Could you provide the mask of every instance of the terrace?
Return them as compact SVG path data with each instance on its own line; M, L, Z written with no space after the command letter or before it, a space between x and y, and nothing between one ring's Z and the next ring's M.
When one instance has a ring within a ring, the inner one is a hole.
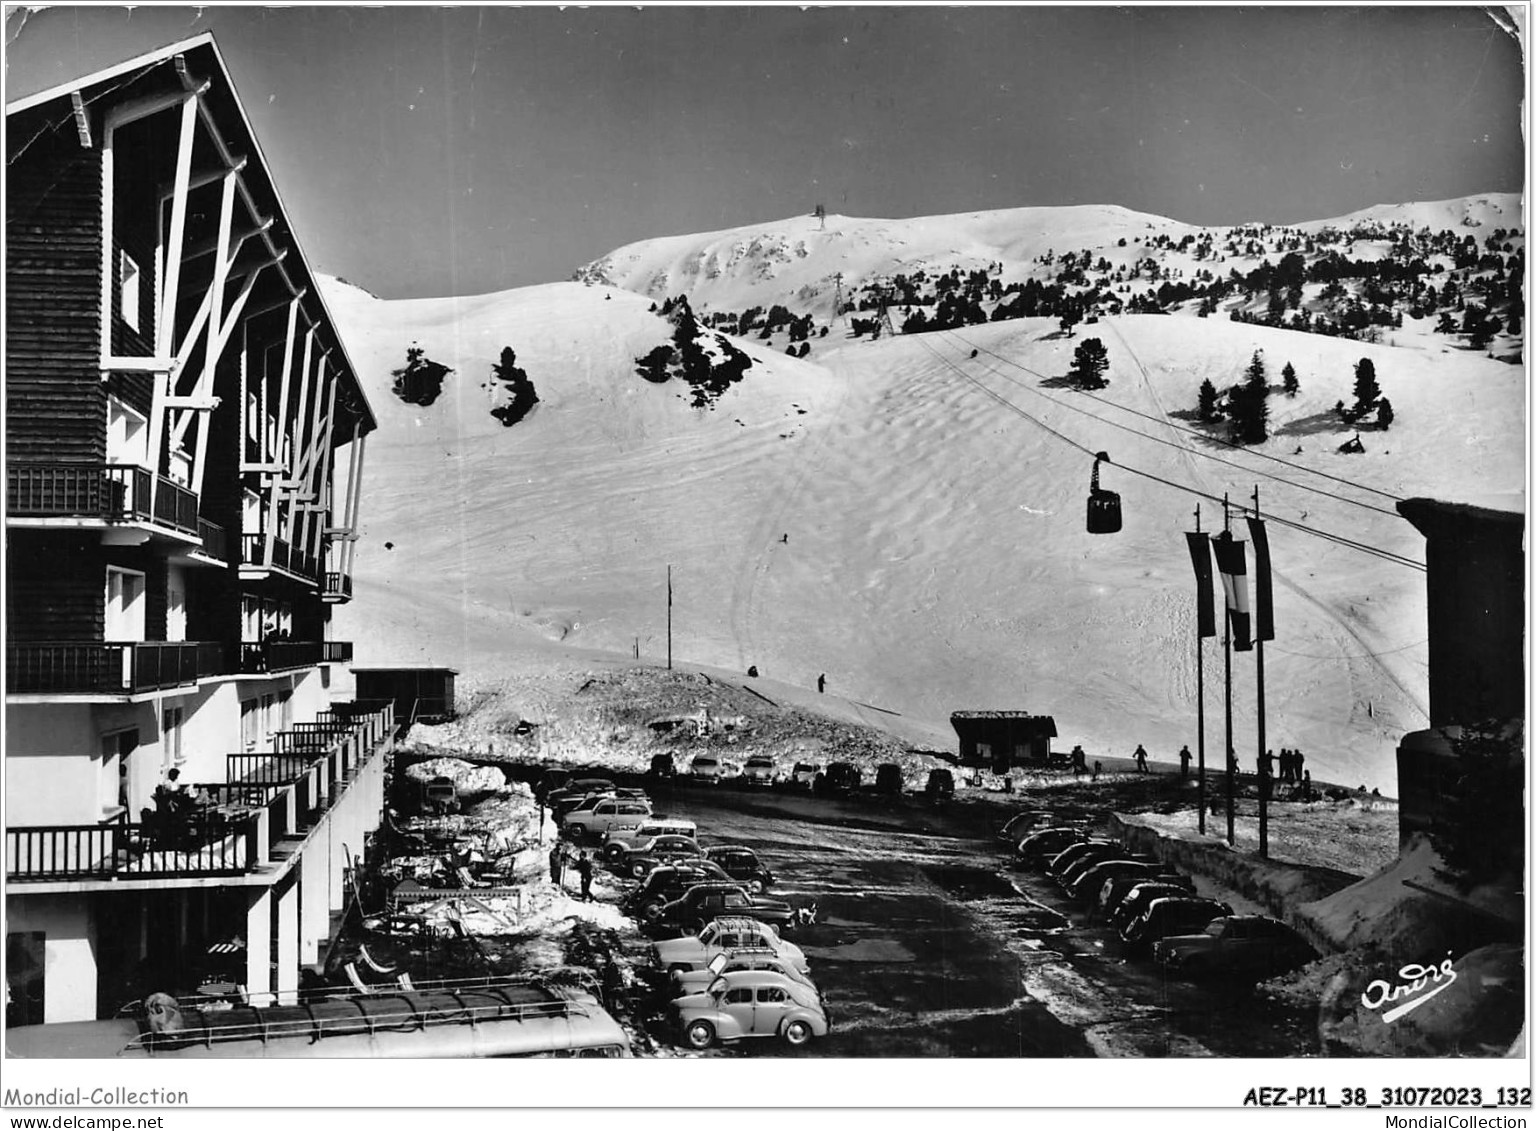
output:
M8 694L135 694L163 689L195 685L199 680L231 673L223 643L146 641L121 643L69 642L16 643L6 645L6 690Z
M241 537L241 568L248 571L280 570L306 582L318 583L323 579L319 556L304 553L302 549L281 538L270 538L271 554L269 563L263 546L268 540L265 535L245 533Z
M373 758L387 747L395 731L393 703L347 703L275 736L272 753L227 755L225 782L194 784L188 792L204 797L192 812L171 821L146 809L142 821L86 826L42 826L6 828L6 874L8 883L240 877L274 868L292 855L290 847L319 823Z
M192 537L199 536L198 495L168 478L135 465L97 464L42 464L20 463L7 466L7 521L24 525L33 520L83 519L109 523L139 524L167 528Z

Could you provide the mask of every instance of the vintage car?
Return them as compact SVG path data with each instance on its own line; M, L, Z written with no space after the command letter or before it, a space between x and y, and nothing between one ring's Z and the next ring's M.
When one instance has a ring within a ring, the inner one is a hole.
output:
M635 829L615 830L608 833L604 839L600 852L603 859L611 864L619 860L635 846L656 836L671 835L697 839L697 824L690 819L669 817L653 814L651 819Z
M1232 908L1224 902L1204 898L1186 897L1165 897L1153 900L1144 912L1125 926L1119 933L1128 950L1147 950L1158 940L1167 937L1203 931L1213 919L1232 914Z
M692 779L718 784L731 775L731 767L727 762L713 754L700 754L694 757L690 765L689 775Z
M773 954L785 959L802 974L809 974L809 966L803 953L796 945L783 939L773 927L753 918L737 916L722 916L711 921L694 934L657 941L653 946L657 966L671 975L703 970L718 956L746 948Z
M652 927L695 930L717 916L748 916L781 929L794 923L795 913L787 902L749 893L744 886L735 882L706 882L693 885L672 901L652 910L645 918Z
M690 970L674 969L668 973L676 995L693 993L705 988L717 976L742 970L762 970L777 973L816 989L807 972L788 954L781 954L769 947L744 947L717 953L705 967Z
M654 918L662 906L676 899L692 885L708 882L730 882L730 877L716 864L703 858L684 864L658 866L647 874L638 888L621 905L625 913L645 920Z
M683 1041L690 1048L705 1049L719 1042L729 1042L748 1037L779 1037L792 1046L802 1046L814 1037L826 1036L830 1025L818 994L811 987L770 971L740 971L715 978L705 990L677 998L672 1004Z
M1212 920L1201 933L1166 937L1153 944L1153 956L1164 968L1187 977L1220 976L1265 979L1288 972L1317 958L1314 949L1290 927L1276 919L1259 915L1229 915Z
M823 768L819 764L802 761L796 763L787 780L786 784L794 788L808 790L812 789L816 780L823 773Z
M764 865L751 848L727 845L723 846L712 846L704 851L705 857L718 864L733 879L740 882L754 893L764 891L776 881L773 873Z
M1180 879L1156 879L1133 884L1121 901L1108 916L1109 927L1118 932L1127 924L1142 914L1152 901L1159 898L1191 896L1195 894L1192 881L1186 882Z
M1063 885L1071 896L1080 899L1093 900L1106 880L1118 875L1140 874L1149 878L1164 866L1156 860L1127 853L1124 857L1112 857L1082 865L1070 871L1063 879Z
M829 765L825 773L818 775L813 784L813 788L817 793L829 796L847 796L858 790L862 782L862 774L857 766L849 762L834 762Z
M771 757L761 756L754 756L747 759L741 775L744 784L771 787L777 782L779 776L775 762Z
M636 843L616 864L615 870L620 870L637 879L642 878L654 868L664 864L672 864L697 858L703 853L696 839L686 836L667 834L651 837L646 841Z
M1046 871L1058 879L1084 860L1100 860L1112 858L1125 852L1124 848L1116 842L1101 840L1086 840L1069 846L1046 861Z
M653 817L649 802L641 800L630 800L619 798L602 798L590 809L575 809L561 818L561 833L576 842L593 835L601 839L615 831L636 830Z
M924 791L925 797L930 803L939 803L951 799L955 792L955 782L953 772L946 768L934 768L929 771Z
M1029 864L1040 864L1071 846L1087 839L1087 835L1082 829L1066 826L1052 826L1030 832L1016 838L1015 854L1023 862Z
M1119 874L1105 880L1097 893L1094 912L1106 921L1112 919L1122 903L1137 886L1147 884L1162 884L1170 890L1160 893L1167 895L1194 894L1194 882L1189 878L1167 870L1157 870L1151 872L1129 873Z

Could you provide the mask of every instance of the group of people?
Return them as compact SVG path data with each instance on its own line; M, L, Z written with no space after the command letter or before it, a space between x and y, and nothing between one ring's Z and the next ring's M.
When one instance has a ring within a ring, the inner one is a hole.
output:
M181 839L198 810L209 803L209 799L201 788L193 790L180 781L180 769L171 768L164 779L151 794L155 809L143 811L143 822L153 828L156 840L162 842L175 842Z
M549 863L551 882L564 889L563 877L568 864L574 867L580 877L580 898L584 901L591 901L593 897L591 889L594 865L587 852L582 850L574 862L570 861L568 851L564 842L556 841L549 854Z

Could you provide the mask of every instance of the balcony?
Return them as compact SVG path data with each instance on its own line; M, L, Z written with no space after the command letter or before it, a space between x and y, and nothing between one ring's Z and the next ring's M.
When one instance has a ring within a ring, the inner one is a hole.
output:
M136 694L160 689L192 685L201 679L228 673L223 646L215 642L138 642L130 643L28 643L7 645L6 693L11 694Z
M350 663L354 656L354 643L350 641L322 641L321 663Z
M62 880L240 875L257 860L258 814L252 813L238 820L228 820L215 811L205 811L169 829L162 823L121 823L98 826L48 826L6 829L6 868L8 881Z
M273 849L282 840L298 837L317 824L345 792L359 771L394 733L392 704L341 704L324 719L275 736L303 736L278 745L303 746L305 753L227 755L226 782L192 786L206 801L188 816L166 819L147 813L149 820L101 825L12 827L6 829L6 874L8 883L225 877L248 874L274 862Z
M245 533L241 537L241 565L251 569L279 569L306 581L314 583L323 580L319 557L305 553L285 540L278 538L272 539L272 559L269 567L266 562L263 548L265 535Z
M110 523L137 523L166 527L191 536L198 535L198 495L167 478L137 466L106 464L20 464L7 466L7 511L9 519L84 518ZM152 483L156 484L153 503L150 497Z
M352 600L352 577L348 574L328 571L324 575L324 581L322 589L322 600L332 603L343 603Z
M221 526L205 519L198 518L198 533L202 543L201 552L204 556L227 564L230 560L229 553L229 541L226 530Z
M315 666L322 663L323 641L289 641L269 640L261 643L248 642L240 644L240 658L239 671L243 674L264 674Z

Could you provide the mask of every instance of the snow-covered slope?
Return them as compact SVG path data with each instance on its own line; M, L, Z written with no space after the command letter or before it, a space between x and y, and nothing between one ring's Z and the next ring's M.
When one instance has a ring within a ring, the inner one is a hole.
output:
M1423 539L1393 511L1392 496L1473 497L1523 510L1524 388L1521 369L1446 345L1405 349L1195 317L1119 316L1059 336L1054 320L1025 319L870 342L833 330L804 361L743 339L757 363L711 412L688 408L683 385L645 383L632 363L671 334L645 297L610 286L563 283L471 298L386 302L331 282L325 291L381 421L368 452L355 601L338 613L337 637L357 640L359 660L452 663L471 684L555 648L665 656L668 565L673 568L675 657L809 686L825 671L829 694L891 711L951 746L951 710L1020 708L1055 715L1063 744L1124 756L1140 741L1160 760L1196 738L1192 579L1181 532L1192 527L1195 498L1126 469L1245 503L1257 484L1264 512L1423 561ZM1427 720L1424 574L1273 524L1277 638L1266 650L1268 745L1302 747L1316 778L1395 788L1394 743ZM1008 216L1016 255L1119 238L1113 225L1182 227L1117 209L1031 210L922 221L930 253L997 258ZM1274 384L1287 360L1300 374L1299 396L1272 396L1271 439L1254 452L1232 451L1184 431L1202 379L1229 385L1260 348ZM1369 356L1398 416L1389 433L1365 432L1366 454L1342 456L1331 406L1352 396L1353 365ZM488 415L490 366L509 345L541 398L528 419L508 430ZM412 341L453 371L437 404L403 405L388 388ZM1124 495L1125 530L1111 537L1084 533L1090 451L1110 452L1103 485ZM1099 336L1110 353L1110 386L1095 398L1059 386L1076 343ZM1234 657L1238 756L1253 766L1253 656ZM1207 744L1213 760L1222 743L1220 646L1206 645ZM652 242L632 272L688 261L693 247L736 240L729 234ZM851 246L885 222L828 219L826 236ZM780 288L806 285L792 249L774 282ZM1205 529L1219 525L1219 508L1203 504ZM780 302L781 288L749 301Z

